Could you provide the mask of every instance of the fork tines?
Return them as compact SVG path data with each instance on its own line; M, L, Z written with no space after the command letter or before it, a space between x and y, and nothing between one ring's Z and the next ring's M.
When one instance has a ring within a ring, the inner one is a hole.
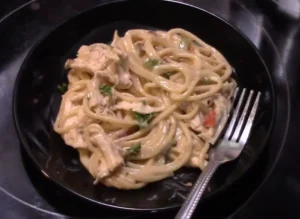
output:
M248 91L246 88L242 89L240 96L239 93L239 88L236 88L233 97L233 104L237 103L233 113L229 124L226 132L224 136L224 139L232 141L239 142L245 144L249 136L254 120L258 106L261 94L261 92L256 92L252 90Z

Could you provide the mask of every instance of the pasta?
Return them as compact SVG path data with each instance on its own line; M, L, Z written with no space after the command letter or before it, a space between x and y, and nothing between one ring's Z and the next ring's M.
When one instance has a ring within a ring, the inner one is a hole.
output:
M138 189L149 183L164 179L173 175L175 171L184 166L199 168L203 170L207 164L209 147L214 144L225 124L227 116L231 107L231 98L236 85L235 80L231 78L232 68L221 53L188 31L179 28L166 31L156 31L137 29L127 31L123 37L119 37L116 31L110 45L99 43L81 46L76 58L67 60L65 67L69 69L68 76L69 85L59 86L68 90L63 94L61 105L54 126L54 130L61 135L66 144L78 150L81 162L94 178L94 184L101 182L107 186L122 189Z

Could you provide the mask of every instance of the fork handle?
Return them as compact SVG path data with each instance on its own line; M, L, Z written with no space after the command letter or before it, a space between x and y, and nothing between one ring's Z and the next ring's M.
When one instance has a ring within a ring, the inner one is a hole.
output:
M190 219L198 203L204 192L207 185L214 173L221 163L211 160L207 165L204 170L200 175L192 189L176 216L175 219Z

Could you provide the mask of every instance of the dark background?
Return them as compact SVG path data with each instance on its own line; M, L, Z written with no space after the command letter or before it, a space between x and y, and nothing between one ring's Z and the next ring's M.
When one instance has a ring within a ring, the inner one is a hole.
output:
M300 108L298 97L300 93L299 85L300 65L300 44L299 1L295 0L289 8L288 2L294 1L285 1L286 5L281 6L271 1L263 0L255 1L248 0L241 1L219 0L186 0L185 2L206 7L223 18L228 19L229 10L237 19L238 26L256 45L261 39L260 34L269 39L274 45L274 52L279 52L280 60L278 78L283 74L286 78L290 89L292 114L285 146L281 152L271 174L266 180L248 200L241 204L242 208L237 213L231 212L227 214L234 218L248 219L253 218L300 218L299 204L300 200L300 163L299 126L300 118L298 112ZM0 4L0 98L6 101L7 106L1 105L10 109L11 102L8 97L12 95L12 88L16 73L28 50L43 33L66 18L94 5L108 1L94 0L45 0L37 1L15 0L2 0ZM41 196L31 184L25 172L17 172L16 169L23 169L22 162L16 162L22 159L16 135L7 134L14 132L13 124L7 123L6 115L1 114L0 119L2 136L0 142L0 189L0 214L0 218L32 219L39 218L53 219L64 218L60 216L55 216L56 213L60 214L60 210L55 207ZM18 198L32 204L31 207L7 195L5 191L11 192ZM42 6L47 6L47 13L39 17L34 15ZM234 7L230 7L231 2L239 2L239 7L245 7L243 11L237 11ZM7 141L15 143L17 150L7 147ZM50 211L42 212L41 210L32 208L33 206ZM30 8L32 15L24 11ZM4 47L9 53L1 52ZM70 208L80 208L80 206L70 206ZM217 206L211 211L217 211ZM3 88L10 87L10 89Z

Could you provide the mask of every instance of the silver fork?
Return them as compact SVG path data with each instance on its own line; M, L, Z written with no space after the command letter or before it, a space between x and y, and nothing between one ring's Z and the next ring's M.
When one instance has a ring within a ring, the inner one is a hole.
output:
M208 183L218 167L222 164L226 162L231 161L235 159L239 156L245 145L247 141L250 134L251 128L253 124L260 98L261 94L259 91L255 96L253 90L250 91L248 97L246 97L248 92L244 88L238 100L237 106L234 111L230 122L223 138L219 142L214 149L211 150L209 162L197 180L190 193L174 219L190 219L199 201L203 194ZM233 102L235 102L237 98L239 89L237 88L234 94L234 98ZM246 103L242 109L243 102L247 99ZM253 95L255 98L254 103L252 100Z

